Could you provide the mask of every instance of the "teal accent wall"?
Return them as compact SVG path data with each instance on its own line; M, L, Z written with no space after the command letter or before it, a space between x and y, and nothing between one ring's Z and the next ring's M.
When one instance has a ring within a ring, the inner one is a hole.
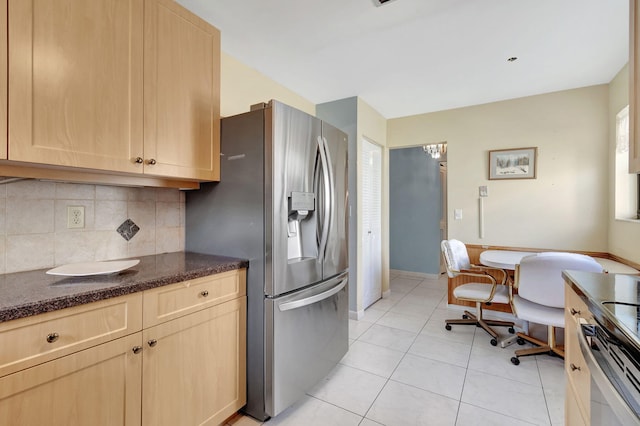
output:
M439 226L441 207L441 190L438 159L433 159L423 151L422 147L390 149L389 172L390 269L430 274L440 274L440 231Z

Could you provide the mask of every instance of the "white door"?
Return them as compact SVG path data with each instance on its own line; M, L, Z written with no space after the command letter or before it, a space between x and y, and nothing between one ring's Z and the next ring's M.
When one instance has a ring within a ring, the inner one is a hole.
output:
M362 175L362 223L363 281L364 289L363 302L364 310L382 297L382 274L381 217L382 163L382 151L381 147L363 139L361 153Z

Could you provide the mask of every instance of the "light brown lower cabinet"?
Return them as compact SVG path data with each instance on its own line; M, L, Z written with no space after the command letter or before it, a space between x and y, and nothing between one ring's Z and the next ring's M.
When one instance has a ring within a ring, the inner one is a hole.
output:
M246 314L245 269L180 283L139 293L0 324L0 350L5 356L0 358L0 425L23 426L98 426L169 425L173 426L218 425L246 404ZM156 319L153 326L143 326L144 310L152 308L152 319L159 311L152 301L161 301L163 306L176 307L176 314L164 316L167 320ZM7 350L23 345L25 350Z
M59 426L101 426L122 425L131 426L140 424L141 406L141 385L142 353L135 354L131 349L141 343L141 333L136 333L35 366L0 378L0 424L16 426L34 426L38 425Z
M579 347L577 332L577 327L582 321L591 320L592 316L586 305L572 289L570 284L565 284L565 370L566 384L565 407L565 424L569 426L590 425L590 373Z
M246 398L245 373L246 323L246 297L242 297L144 330L142 423L149 426L198 425L218 425L244 405Z

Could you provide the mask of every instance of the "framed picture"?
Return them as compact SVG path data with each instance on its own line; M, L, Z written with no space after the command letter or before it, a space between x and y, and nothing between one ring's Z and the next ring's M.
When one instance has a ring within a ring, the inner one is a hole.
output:
M524 148L496 150L489 151L489 180L514 179L536 179L537 147Z

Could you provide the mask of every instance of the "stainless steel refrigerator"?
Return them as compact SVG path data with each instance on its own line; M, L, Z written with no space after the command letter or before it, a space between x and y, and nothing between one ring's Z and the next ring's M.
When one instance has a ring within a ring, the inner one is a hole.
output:
M299 399L337 364L348 350L348 240L347 137L343 132L312 116L276 101L253 108L250 112L221 119L221 182L202 185L200 190L186 193L186 247L188 251L234 256L249 259L247 275L247 403L244 412L260 420L275 416Z

